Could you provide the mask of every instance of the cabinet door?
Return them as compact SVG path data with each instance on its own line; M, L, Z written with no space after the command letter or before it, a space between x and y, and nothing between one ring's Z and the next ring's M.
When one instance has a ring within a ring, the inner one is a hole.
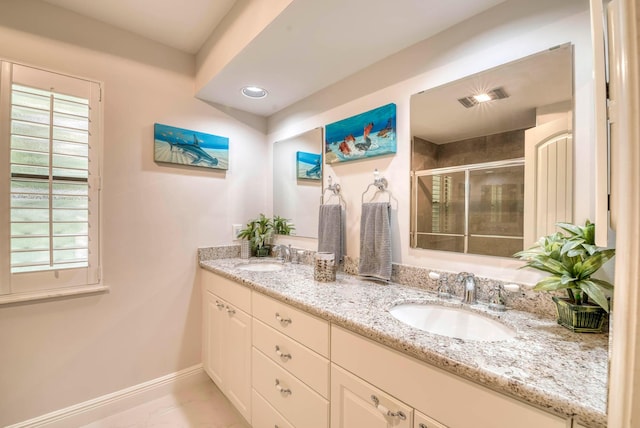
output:
M364 427L371 428L409 428L413 426L413 409L405 404L395 399L348 372L332 364L331 375L332 399L331 404L331 428L360 428Z
M224 390L222 371L223 363L222 353L224 348L224 327L226 314L224 302L216 296L207 291L204 291L204 308L203 312L204 316L203 329L203 361L205 371L221 390Z
M416 410L414 410L414 428L448 428L443 424L442 424L435 420L423 414Z
M225 304L226 329L223 336L224 340L223 347L225 393L237 410L250 422L251 418L251 316L233 306Z

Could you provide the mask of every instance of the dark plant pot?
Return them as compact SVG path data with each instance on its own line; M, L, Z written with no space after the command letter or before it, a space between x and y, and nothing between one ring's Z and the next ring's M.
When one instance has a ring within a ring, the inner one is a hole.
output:
M259 257L268 257L270 252L270 250L269 246L262 246L264 247L256 248L256 256Z
M590 304L584 305L577 305L573 304L567 299L552 296L552 300L556 303L557 314L558 316L557 323L575 332L582 333L601 333L603 324L607 316L607 312L599 306Z

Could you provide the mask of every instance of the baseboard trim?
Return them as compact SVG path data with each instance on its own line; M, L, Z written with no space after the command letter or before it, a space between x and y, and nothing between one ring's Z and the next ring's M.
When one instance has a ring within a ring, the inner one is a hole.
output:
M6 427L7 428L61 428L84 425L135 406L147 401L163 396L180 387L206 381L208 378L203 369L203 365L199 364L182 370L90 400Z

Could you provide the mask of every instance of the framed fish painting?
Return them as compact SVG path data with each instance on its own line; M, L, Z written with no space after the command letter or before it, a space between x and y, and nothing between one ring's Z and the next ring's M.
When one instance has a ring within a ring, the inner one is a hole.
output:
M298 179L321 180L322 176L322 158L321 154L310 153L298 151L296 154L296 175Z
M330 164L355 160L396 153L397 146L396 129L396 106L394 102L377 108L325 126L325 163Z
M154 128L154 160L158 162L227 170L229 161L229 138L180 128L173 127L155 123Z

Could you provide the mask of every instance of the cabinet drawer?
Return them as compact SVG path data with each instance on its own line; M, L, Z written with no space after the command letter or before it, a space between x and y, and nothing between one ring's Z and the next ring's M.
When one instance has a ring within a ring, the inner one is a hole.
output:
M416 410L414 413L414 424L415 428L447 428L446 426L431 418L421 413Z
M232 305L240 309L249 314L251 314L251 289L235 282L206 270L202 269L201 283L204 289L216 295L225 300Z
M260 395L260 394L253 390L252 401L252 421L253 423L252 428L272 428L276 427L281 428L295 428Z
M329 412L329 405L328 401L271 360L255 348L253 348L253 388L261 395L283 416L293 425L297 427L314 428L328 428Z
M329 398L329 361L313 351L254 318L253 323L253 346L257 348L274 362L291 373L326 398Z
M325 357L329 358L329 323L326 321L313 316L291 306L268 297L256 292L253 295L253 315L266 324L278 331L298 341Z

